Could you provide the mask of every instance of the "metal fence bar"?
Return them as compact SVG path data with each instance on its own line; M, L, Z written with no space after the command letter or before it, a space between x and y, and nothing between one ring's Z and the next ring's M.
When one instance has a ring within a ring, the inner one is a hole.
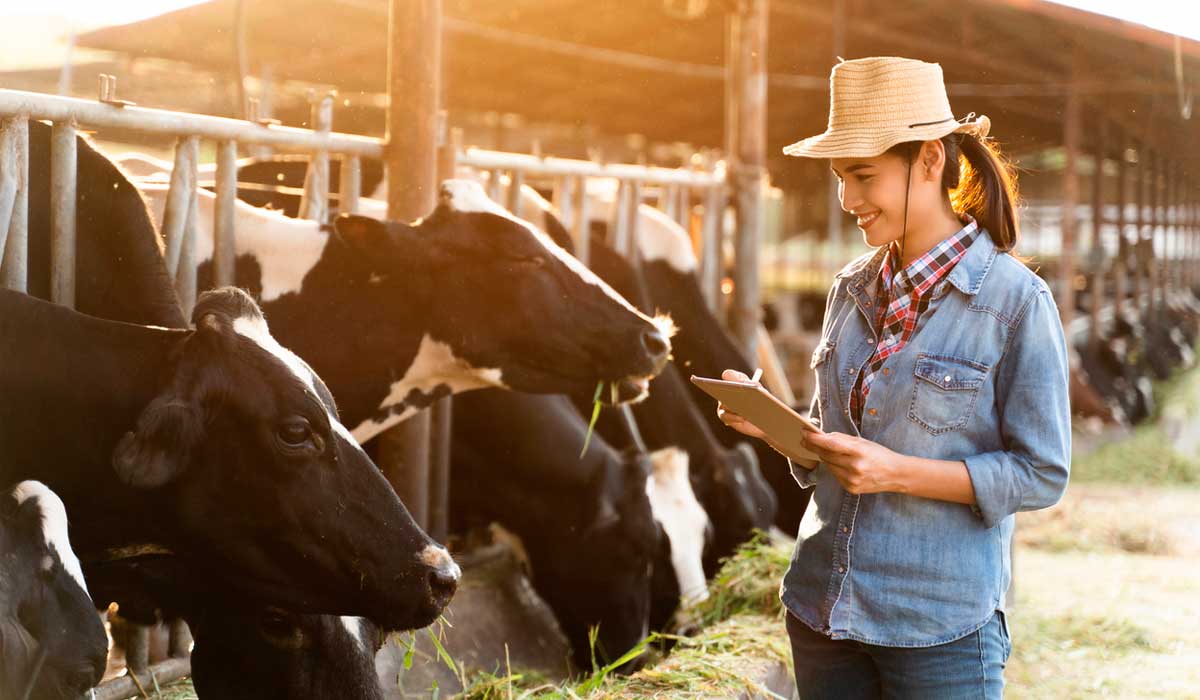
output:
M625 181L634 180L647 184L684 184L692 186L706 187L723 184L725 180L723 172L696 171L632 164L604 164L591 161L529 155L486 150L472 147L464 150L458 164L482 170L519 170L528 175L553 177L571 175L599 178L615 178Z
M487 193L489 198L498 203L501 199L501 186L502 172L499 168L488 170L488 180Z
M300 209L301 215L305 218L321 222L327 221L330 183L329 172L329 151L325 149L316 149L310 158L305 179L305 193L302 198ZM328 135L332 129L332 118L333 100L332 95L326 95L312 104L311 113L311 124L318 133Z
M214 230L213 271L213 286L235 285L236 244L235 218L237 195L237 145L235 141L227 140L219 143L217 147L216 191Z
M554 180L551 199L552 205L557 212L564 227L569 231L574 229L572 189L573 179L566 176L557 176Z
M28 232L28 159L29 146L27 118L20 116L7 121L3 128L7 134L8 170L14 183L11 207L7 207L9 214L4 220L7 224L7 234L4 238L3 254L0 258L0 286L16 291L25 292L27 288Z
M703 293L711 311L717 314L720 310L721 290L721 242L725 203L723 188L711 188L707 194L705 203L701 245L700 280Z
M639 239L640 225L640 209L642 198L642 184L636 180L629 183L628 206L626 211L627 219L627 243L628 247L625 253L628 259L637 263L640 259Z
M55 123L52 127L50 177L51 277L50 299L55 303L75 308L76 232L77 152L76 131L73 123Z
M18 187L18 179L16 163L16 130L13 119L0 121L0 266L4 260L7 239Z
M361 159L356 156L343 156L340 169L339 196L339 212L352 214L357 212L361 195Z
M573 228L573 238L578 249L575 256L585 265L589 265L590 257L590 237L589 202L587 194L586 179L582 176L574 178L574 193L576 197L574 211L575 216Z
M679 185L673 184L661 188L659 192L658 205L661 210L670 218L674 220L678 220L678 194L680 190Z
M180 137L193 136L215 141L234 140L244 144L269 145L283 151L308 152L323 150L333 153L345 153L371 158L382 158L382 139L335 133L319 133L304 129L274 125L266 126L241 120L131 106L119 107L87 100L13 90L0 89L0 115L26 115L30 118L62 122L70 121L96 128L135 129L145 133Z
M608 242L617 253L623 256L628 256L629 234L629 217L628 213L630 194L631 181L622 180L619 183L612 213L610 219L610 238Z
M677 194L678 198L676 209L677 215L674 219L686 230L690 230L690 208L691 204L690 200L691 194L689 187L680 187Z
M521 191L524 181L524 173L519 170L514 170L509 175L509 187L507 195L507 204L506 208L515 216L519 218L523 218Z
M198 153L198 139L194 136L180 138L176 145L175 156L165 206L161 228L161 234L166 242L166 261L168 273L174 278L178 272L183 234L187 217L190 194L196 187L196 168L195 163Z
M193 186L189 193L186 220L183 228L179 261L179 267L174 277L176 289L185 317L190 317L197 297L197 263L195 247L197 239L198 201L198 188ZM195 164L199 153L193 152L191 163L193 170L190 176L193 184L196 180ZM198 149L198 144L193 142L193 150Z

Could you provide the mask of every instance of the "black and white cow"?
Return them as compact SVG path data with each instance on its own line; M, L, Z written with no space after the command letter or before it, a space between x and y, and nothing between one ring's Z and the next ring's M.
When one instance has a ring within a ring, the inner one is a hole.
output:
M76 309L83 313L112 320L176 328L186 327L186 319L180 309L178 298L163 261L158 233L144 201L133 183L117 166L82 137L77 137L76 262ZM50 125L37 121L29 121L29 235L28 292L47 300L50 293Z
M688 484L686 456L673 448L642 456L632 451L618 452L594 434L586 452L582 451L588 426L566 397L487 391L466 394L456 399L453 427L451 510L459 528L496 521L520 537L531 562L533 586L553 610L571 644L578 668L590 668L588 629L599 624L597 659L614 659L642 639L649 629L651 575L660 566L671 573L681 589L701 599L706 588L700 560L707 518ZM662 536L670 542L668 558L656 564Z
M635 400L645 395L649 380L667 364L672 330L669 319L646 317L536 228L513 217L489 199L476 183L450 180L442 184L440 204L430 215L412 224L386 223L365 217L339 217L334 235L317 225L239 203L237 210L238 285L258 295L279 339L303 357L329 382L355 438L363 443L442 396L475 388L501 387L530 392L591 393L600 380L619 386L618 401ZM200 193L198 255L202 287L210 278L212 196ZM165 199L165 186L148 184L143 190L160 213Z
M203 295L194 310L195 331L168 330L99 320L18 293L0 292L0 417L0 481L37 478L58 492L76 523L75 547L85 565L149 547L175 551L202 560L230 588L262 601L304 611L365 615L391 629L421 627L435 618L453 595L460 573L445 551L419 529L375 466L339 422L331 396L319 376L272 337L258 308L245 293L228 288Z
M60 498L40 481L26 480L0 492L0 699L73 700L100 682L105 668L107 645L105 632L90 599L80 565L69 541L66 511Z

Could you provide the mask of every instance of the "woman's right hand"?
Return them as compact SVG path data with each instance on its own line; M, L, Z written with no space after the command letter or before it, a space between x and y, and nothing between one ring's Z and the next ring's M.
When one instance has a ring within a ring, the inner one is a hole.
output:
M726 425L749 437L766 440L766 435L762 430L745 418L729 409L722 403L718 402L717 410L719 419ZM722 372L722 379L728 381L735 381L748 382L752 379L741 371L727 369Z

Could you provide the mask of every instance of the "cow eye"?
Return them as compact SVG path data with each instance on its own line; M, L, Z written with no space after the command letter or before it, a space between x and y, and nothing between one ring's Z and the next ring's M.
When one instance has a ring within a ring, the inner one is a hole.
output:
M282 424L277 428L277 437L285 446L293 448L303 448L314 444L314 434L308 421L302 418L296 418Z

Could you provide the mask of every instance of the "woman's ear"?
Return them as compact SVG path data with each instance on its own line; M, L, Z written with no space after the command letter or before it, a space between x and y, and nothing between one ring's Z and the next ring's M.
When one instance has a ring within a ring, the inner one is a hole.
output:
M921 169L921 175L926 181L941 182L942 174L945 163L945 152L943 144L940 140L923 141L918 158Z

